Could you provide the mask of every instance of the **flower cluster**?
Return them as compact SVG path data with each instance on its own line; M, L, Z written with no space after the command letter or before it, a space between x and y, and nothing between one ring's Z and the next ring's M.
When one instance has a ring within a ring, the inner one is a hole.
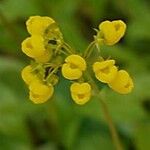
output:
M87 65L85 59L79 55L71 54L73 55L69 55L65 60L65 62L62 66L62 75L67 79L72 80L76 80L79 82L75 82L71 85L70 89L72 98L76 103L81 105L84 104L90 100L91 94L91 85L89 83L85 82L84 81L83 83L84 79L82 79L83 74L87 67Z
M29 96L31 100L35 103L42 103L48 100L52 96L54 89L52 85L53 84L49 84L43 83L45 82L39 79L41 78L39 78L37 73L34 71L33 70L32 66L30 65L26 66L22 71L22 77L24 81L29 87L30 93L29 91Z
M61 33L56 23L52 18L46 17L37 16L33 16L28 19L26 23L27 29L30 35L30 37L26 38L22 43L22 49L23 53L24 53L32 59L31 65L26 66L22 71L22 77L25 82L29 87L29 91L30 99L35 103L43 103L49 99L50 99L53 94L54 90L53 86L57 83L58 79L58 77L56 74L61 61L59 57L59 51L57 50L61 49L61 44L63 40L62 34Z
M112 88L115 91L121 94L126 94L130 92L131 92L131 91L133 87L133 83L131 78L128 73L124 70L118 70L118 69L115 65L115 60L104 60L106 61L96 62L93 64L93 70L97 79L102 82L105 83L107 83L111 89Z
M105 59L97 59L102 55L98 56L91 56L91 54L95 49L99 50L99 48L102 44L109 45L113 45L117 43L123 36L126 29L126 25L122 20L108 21L101 22L97 31L97 33L94 37L94 41L90 43L88 47L81 56L71 48L71 46L64 42L62 34L57 24L52 18L46 17L37 16L33 16L28 19L26 23L27 27L30 37L26 38L22 43L22 51L28 56L32 59L31 64L25 67L22 71L22 77L24 81L29 87L29 96L31 100L35 103L43 103L52 97L54 91L54 87L57 83L59 79L58 73L61 69L62 76L71 81L70 92L71 92L71 96L75 103L82 105L88 102L92 96L92 92L94 89L93 84L89 77L92 77L90 69L92 69L95 75L96 79L103 83L106 83L111 88L115 91L121 94L127 94L131 92L134 86L131 78L129 74L124 70L119 70L115 64L115 60L111 59L103 60ZM97 61L92 62L92 68L89 60L90 56L95 58L92 59Z

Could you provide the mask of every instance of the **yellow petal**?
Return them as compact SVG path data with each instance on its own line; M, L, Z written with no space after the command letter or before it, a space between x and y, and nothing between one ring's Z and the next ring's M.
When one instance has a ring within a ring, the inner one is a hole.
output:
M38 57L44 54L45 50L46 51L44 43L44 40L42 36L33 35L32 37L31 35L31 42L33 49L32 50L34 54L35 57Z
M76 82L72 84L70 90L72 91L70 92L82 94L84 93L87 93L91 91L91 87L89 83L78 83Z
M124 70L120 70L120 72L119 70L114 80L108 84L110 88L111 88L115 91L121 94L127 94L131 92L133 88L134 87L133 82L131 78L128 73Z
M115 20L117 21L112 21L112 23L114 26L116 30L117 34L117 37L119 41L121 37L122 38L124 36L126 29L126 24L121 20Z
M111 67L115 64L115 60L104 60L106 61L96 62L93 64L93 71L96 73L103 69L108 68L106 67Z
M112 81L116 76L117 74L117 70L118 70L116 66L112 66L114 67L109 68L109 70L103 71L101 71L96 74L96 78L100 81L104 83L108 83Z
M70 80L72 80L79 79L82 75L82 71L77 68L72 68L71 69L70 64L65 63L64 65L63 63L62 70L62 75L66 78Z
M43 35L45 31L49 25L55 22L52 18L48 17L43 16L45 17L37 16L32 16L27 20L26 24L28 32L32 35Z
M52 53L50 53L50 52L46 50L45 52L44 50L44 52L41 56L35 57L35 60L40 63L44 63L48 62L51 58L52 57Z
M21 73L22 79L23 79L25 83L29 85L32 81L37 79L39 77L35 76L37 75L32 72L32 67L29 65L27 66L23 69Z
M71 93L71 96L75 103L79 105L83 105L89 101L91 97L91 93L87 93L82 95L81 94L77 94Z
M31 37L27 38L22 42L22 49L23 53L24 53L28 56L32 58L34 58L34 52L32 51L33 47L31 41Z
M44 53L46 49L45 50L44 39L41 37L43 36L41 36L34 35L26 39L22 42L22 51L28 56L33 58L38 57L44 54Z
M117 20L113 21L105 21L100 24L99 27L101 35L103 36L104 42L107 45L113 45L117 43L123 36L125 32L126 28L126 24L122 21L120 20Z
M103 35L104 39L104 43L107 45L112 45L116 43L117 39L116 35L116 31L113 25L110 21L106 21L102 22L99 26L100 30Z
M30 84L29 88L30 92L30 99L35 103L43 103L47 101L49 99L50 99L53 94L54 90L53 86L49 84L50 85L46 85L44 84L39 80L35 80Z
M91 88L90 84L86 83L73 83L70 88L71 94L71 96L74 102L80 105L82 105L86 103L90 100L91 96Z
M118 70L116 66L114 66L115 62L115 60L107 60L105 61L99 62L95 62L93 65L93 70L97 79L102 82L104 83L108 83L112 81L115 77L117 73Z
M78 68L82 71L84 71L86 68L86 62L85 61L81 56L77 55L73 54L75 55L71 55L66 58L65 61L71 65L69 66L75 67L73 68Z

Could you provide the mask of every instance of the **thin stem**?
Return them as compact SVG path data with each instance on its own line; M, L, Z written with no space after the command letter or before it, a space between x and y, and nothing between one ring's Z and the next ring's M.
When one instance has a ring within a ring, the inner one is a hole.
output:
M55 54L56 55L61 49L61 44L60 44L56 47Z
M47 80L57 71L60 66L58 66L51 71L53 72L49 72L51 73L47 76L46 80Z
M68 54L62 50L60 50L60 52L67 56Z
M52 63L45 63L43 67L45 68L50 67L54 67L54 64Z
M117 131L113 122L110 114L106 103L105 102L104 98L99 91L99 89L95 82L89 74L88 73L88 77L90 81L96 92L96 95L98 99L99 99L103 110L104 116L108 124L109 129L111 133L112 138L114 145L116 148L116 150L124 150L118 135Z
M83 55L84 58L88 58L91 54L93 50L93 49L95 46L95 41L94 41L90 43L85 51Z
M62 44L59 44L56 48L54 53L56 56L58 52L65 54L63 55L68 55L66 52L61 49L63 47ZM72 52L68 51L66 51L70 54ZM65 46L64 48L66 49Z
M66 49L69 54L72 54L76 52L71 48L71 46L65 42L63 42L63 47Z
M110 130L113 142L116 148L116 150L123 150L123 148L121 142L120 143L119 137L117 131L113 122L107 106L107 105L100 94L98 96L101 104L102 106L103 111L104 115L109 127L109 131Z

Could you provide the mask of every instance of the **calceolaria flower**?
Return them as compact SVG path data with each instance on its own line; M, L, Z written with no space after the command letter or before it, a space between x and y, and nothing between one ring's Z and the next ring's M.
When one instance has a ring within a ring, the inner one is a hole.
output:
M24 40L22 44L22 49L25 54L29 56L34 58L35 57L41 56L44 52L45 50L44 44L44 40L42 36L38 36L34 35Z
M117 69L118 70L116 66L115 65L115 60L105 60L107 61L95 62L93 65L93 70L97 79L102 82L104 83L108 83L112 81L115 77L117 73Z
M125 32L126 28L126 24L122 21L120 20L117 20L113 21L105 21L101 23L100 22L99 28L100 30L97 35L96 39L97 39L107 45L113 45L117 43L123 36Z
M76 103L80 105L82 105L86 103L90 100L91 96L91 87L89 83L73 83L70 88L72 98L74 101Z
M54 90L53 86L51 84L47 85L43 83L39 80L34 80L29 86L30 93L30 97L31 101L32 101L37 104L46 102L46 101L52 97Z
M114 80L113 80L108 84L110 88L111 88L115 91L121 94L127 94L131 92L133 88L134 87L133 82L131 78L128 73L124 70L119 70Z
M42 36L48 27L49 26L54 23L56 22L52 19L53 18L47 17L36 16L32 16L27 20L26 24L28 32L32 35L40 35Z
M109 21L105 21L99 24L99 30L96 30L98 34L94 36L94 41L92 41L86 49L83 54L80 54L64 41L62 34L56 22L52 18L39 16L31 16L26 23L28 33L29 32L30 36L25 39L22 43L22 50L31 60L31 64L22 69L21 75L24 81L27 85L29 89L29 97L32 102L36 104L40 104L45 102L52 98L54 91L54 86L57 86L58 81L62 78L59 78L60 72L62 73L63 77L69 80L74 80L70 87L70 93L73 100L76 104L82 105L87 103L91 98L93 94L98 94L93 90L97 91L95 79L94 81L92 78L94 74L96 78L99 82L106 83L111 89L121 94L127 94L131 92L134 86L132 79L126 71L122 70L118 70L119 67L115 65L115 59L109 59L105 60L99 53L99 48L102 44L109 45L113 45L117 43L123 36L125 32L126 28L126 24L121 20ZM95 49L97 52L91 55Z
M83 72L84 70L85 72L86 66L86 61L81 56L73 54L73 55L68 56L65 60L65 62L62 67L62 75L66 78L70 80L73 80L78 79L82 76Z
M26 66L24 69L23 69L21 73L22 77L22 78L27 85L29 85L33 80L37 79L37 75L34 73L32 68L31 65Z

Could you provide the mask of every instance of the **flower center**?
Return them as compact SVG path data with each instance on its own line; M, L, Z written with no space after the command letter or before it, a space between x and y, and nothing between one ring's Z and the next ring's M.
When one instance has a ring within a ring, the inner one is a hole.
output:
M82 99L86 96L83 94L78 94L78 98L81 99Z
M130 87L130 83L129 82L123 87L128 88Z
M33 47L30 42L27 42L26 46L28 47L26 48L32 49Z
M40 96L40 95L33 93L32 92L32 96L35 98L39 98Z
M72 63L70 63L70 67L71 69L75 69L79 67L78 66Z
M106 74L108 74L110 71L110 66L109 68L108 66L100 70L102 72Z
M116 24L115 27L115 28L117 32L120 28L120 24Z

